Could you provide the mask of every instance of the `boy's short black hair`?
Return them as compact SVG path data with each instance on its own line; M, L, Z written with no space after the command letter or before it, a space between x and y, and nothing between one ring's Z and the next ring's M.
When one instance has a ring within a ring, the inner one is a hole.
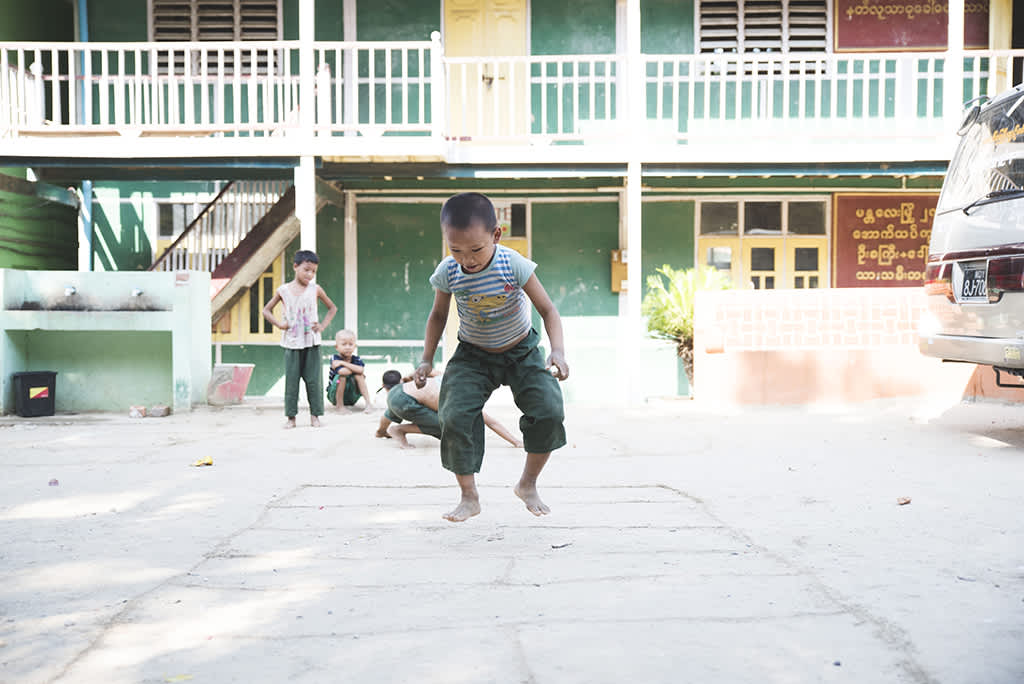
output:
M319 264L319 258L315 252L308 250L299 250L294 254L293 265L298 266L304 263L309 262L316 264Z
M460 230L467 229L477 221L483 224L489 231L497 228L497 220L494 205L488 197L480 193L467 192L454 195L447 200L441 209L440 220L441 225Z
M400 372L392 369L385 372L382 377L382 387L378 391L378 392L385 388L389 390L402 382L402 376Z

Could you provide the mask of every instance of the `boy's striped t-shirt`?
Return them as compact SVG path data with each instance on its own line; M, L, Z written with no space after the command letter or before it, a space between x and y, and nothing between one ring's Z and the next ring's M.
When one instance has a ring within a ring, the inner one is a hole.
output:
M536 264L513 250L499 244L489 265L480 272L465 274L453 257L448 256L440 263L430 279L431 284L440 291L452 294L456 302L460 322L458 336L460 340L483 348L494 349L505 347L523 337L532 327L530 302L522 288L536 269Z

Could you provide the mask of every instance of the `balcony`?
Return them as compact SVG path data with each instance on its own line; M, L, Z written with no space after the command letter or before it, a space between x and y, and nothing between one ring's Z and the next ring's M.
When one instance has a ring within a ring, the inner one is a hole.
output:
M416 42L314 42L309 49L297 41L216 43L0 43L0 155L8 159L75 158L288 157L310 154L333 160L441 161L451 163L619 163L635 158L648 163L737 162L747 163L901 161L949 158L957 122L946 115L949 96L961 102L1006 88L1024 64L1024 51L970 51L963 54L963 73L947 76L947 53L641 55L638 62L621 55L530 56L490 58L446 57L438 38Z

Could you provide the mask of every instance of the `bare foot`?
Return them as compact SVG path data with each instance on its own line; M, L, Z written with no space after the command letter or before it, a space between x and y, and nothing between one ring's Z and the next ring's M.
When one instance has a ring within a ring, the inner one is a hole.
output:
M479 514L481 510L478 498L469 498L464 493L456 508L442 516L445 519L452 522L461 522Z
M382 428L378 428L375 434L376 438L391 438L386 429Z
M363 412L366 413L373 413L377 411L377 409L374 405L370 404L365 407Z
M316 428L321 427L321 424L318 417L316 416L311 416L310 422L311 426Z
M288 417L284 426L285 429L292 429L296 427L296 422L295 417Z
M525 504L527 509L536 516L546 515L550 513L550 509L540 498L535 485L525 485L521 483L514 488L514 492Z
M396 440L400 448L404 449L415 448L415 446L408 441L404 431L401 430L399 425L393 424L387 427L387 431L388 435Z

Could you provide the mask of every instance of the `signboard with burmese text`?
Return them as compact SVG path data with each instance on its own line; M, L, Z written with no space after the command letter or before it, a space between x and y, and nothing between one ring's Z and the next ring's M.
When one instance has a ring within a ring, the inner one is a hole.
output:
M834 52L883 51L921 51L946 49L948 29L948 0L836 0L834 8ZM989 0L965 0L965 48L988 48Z
M846 194L841 193L834 196L833 247L833 283L835 287L923 287L929 239L939 193Z

